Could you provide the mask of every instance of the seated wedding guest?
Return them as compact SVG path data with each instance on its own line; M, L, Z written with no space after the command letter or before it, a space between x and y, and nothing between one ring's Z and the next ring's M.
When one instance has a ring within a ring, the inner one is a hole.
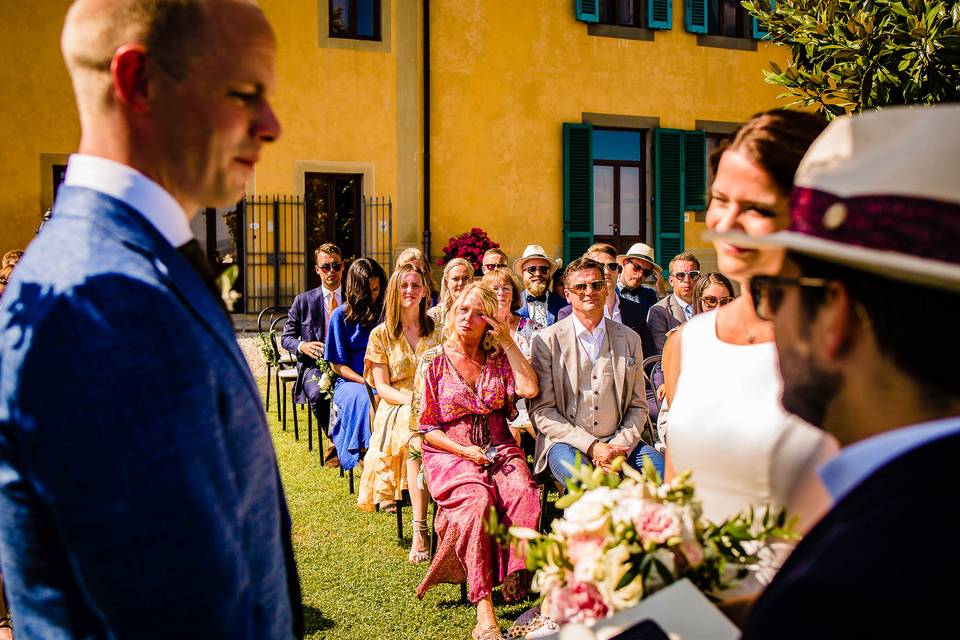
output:
M565 464L573 465L578 455L583 463L608 468L617 457L624 457L631 466L639 469L647 456L662 473L663 457L640 439L648 414L642 365L643 358L640 336L630 328L603 316L608 288L600 263L583 256L568 265L564 277L568 299L573 306L573 314L535 335L533 343L532 363L538 377L540 392L531 402L530 413L538 431L535 470L536 474L548 467L558 480L565 482L572 474Z
M700 275L700 263L694 254L685 252L674 257L669 264L670 273L669 280L673 292L655 304L648 313L647 320L652 336L654 349L649 355L661 354L666 340L667 333L686 322L693 314L693 288Z
M650 308L657 303L660 298L666 296L666 285L662 276L662 268L656 263L654 248L639 242L632 245L626 254L619 254L616 258L621 267L617 288L620 298L641 304L645 319ZM656 290L643 283L653 275L656 280Z
M720 307L732 302L735 298L733 285L727 277L718 272L709 272L701 275L694 288L693 297L693 311L694 315Z
M11 265L0 268L0 296L1 298L5 290L13 273L14 267Z
M496 269L505 268L509 268L508 256L501 248L491 248L486 251L483 256L481 262L482 276Z
M396 261L395 270L405 264L412 264L421 270L425 277L428 289L429 301L428 308L437 304L439 300L439 291L436 285L432 278L432 271L428 260L422 250L416 247L408 247L401 252Z
M604 316L614 321L622 324L634 330L641 338L644 356L654 350L651 335L646 322L646 315L641 304L632 301L621 299L617 291L618 274L621 267L616 260L617 256L616 249L609 244L597 243L588 248L584 256L600 264L604 274L604 278L607 285L607 294L604 309ZM572 312L572 305L566 305L557 315L558 320L562 320Z
M782 381L779 375L772 323L757 317L746 283L752 275L775 272L782 253L771 249L752 249L722 240L714 240L721 272L740 282L742 295L730 303L692 318L670 339L671 350L663 355L667 398L670 409L666 434L667 480L673 478L673 471L691 470L706 519L720 521L742 511L770 504L797 518L798 531L805 532L825 513L830 500L815 471L818 465L836 453L836 441L781 408ZM826 124L819 116L795 111L774 110L756 115L740 128L730 146L722 148L707 217L708 228L721 232L735 230L756 238L786 228L789 221L788 195L793 185L793 175L804 153ZM749 599L767 584L791 547L785 543L773 546L753 572L723 597Z
M552 291L549 286L554 273L559 267L559 262L547 256L541 245L527 245L522 256L514 261L513 271L522 278L524 289L521 293L521 304L518 314L522 317L530 318L542 326L549 326L557 320L556 314L565 306L563 298Z
M324 357L337 375L333 398L335 408L329 434L335 448L340 465L345 471L354 468L360 460L360 454L368 448L371 434L370 419L370 397L363 376L365 355L371 330L380 322L383 308L383 291L386 287L387 279L382 267L373 259L359 258L352 263L347 274L344 304L335 309L330 320Z
M530 361L533 337L544 328L528 318L521 317L516 313L520 306L520 285L513 273L505 269L498 269L483 276L480 283L494 291L498 304L497 319L509 323L512 338L528 361ZM518 416L508 425L519 445L522 432L526 432L532 439L536 440L536 433L531 424L524 401L520 399L517 403Z
M495 585L503 583L504 600L515 601L525 593L525 556L512 546L501 549L483 528L490 507L496 507L500 521L508 525L536 528L539 517L539 486L533 481L523 454L511 436L506 423L516 416L515 397L533 397L538 391L536 375L512 337L509 323L498 319L498 304L492 289L473 282L458 297L446 326L443 345L426 353L418 372L418 396L416 404L423 441L423 463L430 491L440 509L435 523L440 543L426 576L416 590L419 598L434 584L468 582L468 599L477 606L477 624L470 636L484 640L502 640L490 595Z
M281 337L281 347L297 356L297 367L299 374L294 385L293 396L296 403L308 402L320 428L327 431L330 409L330 402L319 388L320 372L316 365L316 360L324 355L324 342L332 313L343 301L342 281L343 263L339 247L332 243L324 243L314 250L315 262L314 268L321 281L321 285L296 296L288 312ZM327 463L336 464L333 445L323 455Z
M951 581L960 571L960 557L952 549L960 521L955 505L960 486L955 465L960 458L960 378L954 370L960 355L960 337L954 329L931 327L937 338L918 337L918 317L960 318L960 200L960 104L929 107L895 107L835 119L811 147L796 173L789 230L754 239L788 251L778 276L753 278L749 286L758 314L774 322L785 408L836 436L844 448L818 471L834 500L831 509L802 540L756 603L744 628L744 638L932 638L950 636L955 625L956 585ZM753 239L740 237L718 240L738 245ZM893 293L908 290L909 303Z
M474 280L474 270L472 264L464 258L453 258L445 265L441 281L439 303L428 310L428 314L433 319L438 331L442 331L443 325L449 310L460 291L468 284Z
M0 259L0 268L8 267L13 267L19 262L25 251L18 249L14 249L3 254L2 259Z
M363 470L358 491L358 507L370 512L377 506L384 510L392 511L404 488L409 490L414 522L414 534L409 556L410 562L419 563L429 559L429 537L426 525L428 496L416 483L421 468L418 460L409 458L411 392L417 363L424 352L438 344L433 321L427 314L427 289L423 273L414 264L406 264L399 267L391 277L387 286L383 315L384 321L371 331L366 353L366 379L375 387L379 397L369 447L364 457Z

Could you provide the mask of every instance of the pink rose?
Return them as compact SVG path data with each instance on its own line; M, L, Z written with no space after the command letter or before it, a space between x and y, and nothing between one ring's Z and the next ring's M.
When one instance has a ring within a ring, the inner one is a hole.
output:
M566 554L571 563L575 565L584 560L595 560L601 553L601 548L604 540L603 536L582 535L573 536L567 540L566 549Z
M694 539L686 539L680 544L680 549L690 567L695 568L702 564L704 560L704 551L701 545Z
M542 608L544 614L562 624L570 622L577 622L591 625L609 614L609 609L597 587L593 583L575 581L572 575L568 575L568 581L564 586L553 589L545 598Z
M661 544L671 538L680 536L682 532L682 523L678 514L668 506L651 501L644 501L644 506L634 517L633 522L638 534L643 542L650 542Z

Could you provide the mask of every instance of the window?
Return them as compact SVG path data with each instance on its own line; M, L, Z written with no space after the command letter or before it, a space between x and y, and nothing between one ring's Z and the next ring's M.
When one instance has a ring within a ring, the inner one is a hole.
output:
M330 37L366 40L381 40L381 0L329 0L329 33Z
M599 10L599 24L633 27L644 27L643 14L644 16L643 4L644 0L599 0L598 6Z
M644 158L645 132L636 130L594 129L592 135L594 217L593 221L594 241L609 243L622 252L636 242L646 241L645 183L646 175Z
M742 38L751 36L748 20L749 16L738 0L707 0L707 33L713 35Z

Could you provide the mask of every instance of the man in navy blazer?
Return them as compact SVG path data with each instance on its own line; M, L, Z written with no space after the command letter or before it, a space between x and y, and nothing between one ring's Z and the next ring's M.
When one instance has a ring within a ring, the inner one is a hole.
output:
M239 197L263 146L277 137L281 129L266 97L273 87L274 36L257 5L240 1L148 3L137 0L77 0L67 14L62 39L63 53L76 94L82 127L79 153L72 157L50 221L27 250L0 307L0 556L18 638L290 638L303 634L300 594L290 541L290 521L260 396L219 298L203 275L188 220L202 206L225 206Z
M566 304L566 300L549 290L553 275L560 265L559 261L548 257L541 245L528 245L522 256L514 261L513 267L516 274L521 277L525 289L521 293L521 304L516 313L521 317L531 319L545 327L557 321L557 314Z
M741 234L724 234L719 241L732 246L763 251L789 249L778 276L753 276L749 287L761 318L774 320L785 409L836 435L845 448L819 472L834 501L833 507L797 546L753 608L743 638L919 638L949 636L954 625L960 557L954 549L960 518L955 507L960 487L960 378L954 370L960 354L960 337L951 324L918 326L916 318L933 312L944 318L960 318L960 192L955 170L960 161L960 104L924 109L894 108L834 120L811 146L796 172L789 231L749 239ZM910 286L910 305L890 293ZM927 328L934 335L917 340L917 331Z
M695 283L700 274L700 262L693 253L681 253L673 258L669 265L670 273L669 282L674 292L652 306L648 312L647 323L651 332L655 351L649 355L661 355L669 332L687 321L692 315L693 291Z
M322 396L317 381L321 373L316 366L317 359L323 357L327 329L332 311L344 301L341 284L344 265L339 247L332 243L325 243L315 250L315 269L321 280L321 285L296 296L288 314L281 338L281 345L288 351L297 355L297 366L299 374L294 389L294 398L296 402L308 401L320 425L327 426L330 408L330 401Z

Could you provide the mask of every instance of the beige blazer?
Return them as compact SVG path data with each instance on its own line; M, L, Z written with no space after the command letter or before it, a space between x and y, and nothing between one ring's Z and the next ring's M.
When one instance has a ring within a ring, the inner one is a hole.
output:
M600 424L590 430L575 426L579 381L579 368L577 362L578 345L572 315L537 333L533 340L531 363L538 376L540 394L530 401L529 415L538 434L535 455L535 474L547 467L547 454L553 444L560 442L568 444L584 452L597 440L625 447L632 451L640 442L648 412L642 368L643 356L640 336L629 327L605 318L605 329L612 351L613 380L619 419L616 424Z

